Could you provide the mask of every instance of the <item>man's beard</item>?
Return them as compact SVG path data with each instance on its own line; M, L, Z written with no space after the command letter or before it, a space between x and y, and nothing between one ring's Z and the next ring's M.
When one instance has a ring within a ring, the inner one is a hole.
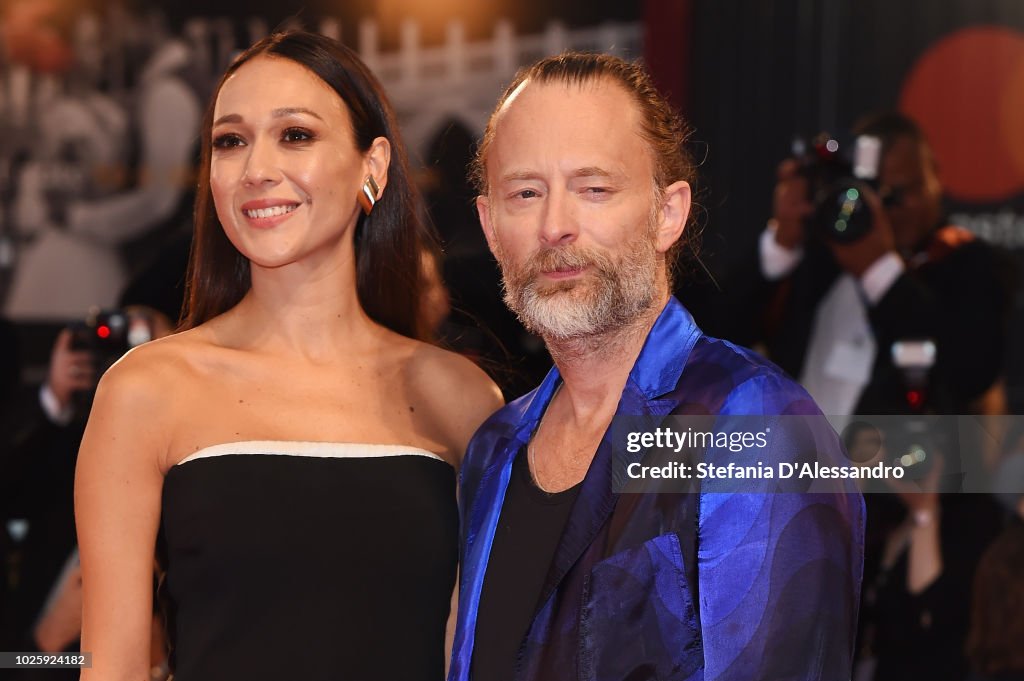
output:
M529 330L548 340L567 341L603 335L628 326L652 306L656 295L658 254L655 248L653 229L625 246L617 260L601 250L571 246L547 248L538 252L521 266L514 265L499 252L498 259L503 276L505 302ZM565 281L544 281L542 271L587 268L580 276Z

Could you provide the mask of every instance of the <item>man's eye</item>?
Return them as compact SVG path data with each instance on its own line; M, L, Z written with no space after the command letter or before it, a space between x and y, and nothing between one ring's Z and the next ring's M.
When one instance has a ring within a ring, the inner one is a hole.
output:
M286 142L304 142L312 140L315 137L311 131L301 128L288 128L283 132L282 139Z
M529 189L525 189L517 192L513 195L513 198L520 198L525 199L534 198L540 195L535 190Z
M243 146L244 142L241 137L232 133L220 135L213 139L212 146L217 149L226 149Z

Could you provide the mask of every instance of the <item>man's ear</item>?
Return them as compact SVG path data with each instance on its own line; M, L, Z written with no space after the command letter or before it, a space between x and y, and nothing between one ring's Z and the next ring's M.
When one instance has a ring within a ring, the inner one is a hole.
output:
M490 251L496 256L496 238L494 234L490 213L490 204L489 197L485 195L479 195L476 199L476 207L480 223Z
M367 174L373 177L380 189L376 198L380 199L387 184L388 178L388 169L390 165L391 147L389 140L383 137L376 137L364 157L364 161Z
M680 180L668 186L663 193L656 233L657 239L656 247L659 253L665 253L679 240L687 223L691 207L691 190L688 182Z

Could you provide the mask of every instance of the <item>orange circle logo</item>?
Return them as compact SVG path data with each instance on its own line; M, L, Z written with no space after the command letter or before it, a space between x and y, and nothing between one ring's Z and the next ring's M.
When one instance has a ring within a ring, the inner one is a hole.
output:
M946 192L955 199L972 203L990 203L1008 199L1024 190L1024 34L1004 27L980 26L958 31L940 40L922 54L904 81L899 108L919 123L933 148L939 165L939 173Z

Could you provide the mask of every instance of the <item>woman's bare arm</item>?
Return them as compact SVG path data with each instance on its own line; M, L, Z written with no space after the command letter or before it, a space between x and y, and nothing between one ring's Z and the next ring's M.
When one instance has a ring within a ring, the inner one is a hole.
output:
M163 476L161 465L167 446L167 397L145 354L135 351L111 368L100 382L79 455L75 483L75 506L83 578L83 617L82 650L92 653L92 668L83 670L82 681L136 681L149 677L152 609L152 576L156 537L159 523Z

